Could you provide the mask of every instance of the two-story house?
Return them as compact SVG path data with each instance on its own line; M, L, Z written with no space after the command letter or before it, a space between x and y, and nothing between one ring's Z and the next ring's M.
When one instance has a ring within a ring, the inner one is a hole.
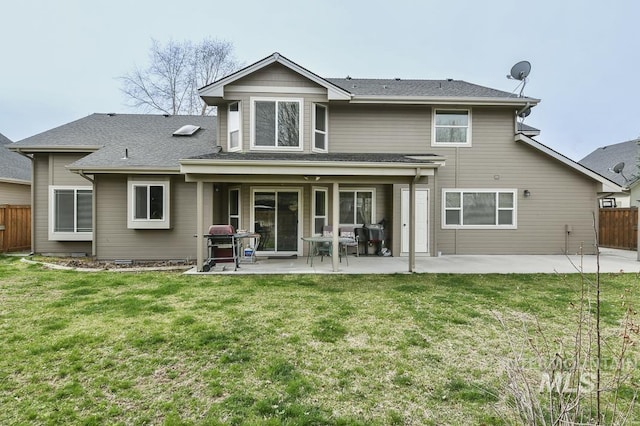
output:
M199 90L206 104L217 106L217 117L96 114L13 144L13 149L33 156L34 207L34 251L44 254L88 253L100 259L197 259L200 268L204 261L206 242L203 235L210 224L222 223L263 234L257 255L280 256L304 255L306 247L300 237L319 234L324 225L357 227L385 220L386 241L394 256L408 256L410 271L416 256L447 254L548 254L579 251L580 246L593 253L594 221L599 191L620 189L615 184L532 139L539 132L518 122L518 113L535 106L538 100L455 80L430 80L323 78L276 53Z

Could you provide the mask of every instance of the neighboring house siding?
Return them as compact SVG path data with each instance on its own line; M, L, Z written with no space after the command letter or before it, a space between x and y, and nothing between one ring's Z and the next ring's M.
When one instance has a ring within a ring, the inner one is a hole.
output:
M30 185L10 183L4 182L0 182L0 205L4 204L27 205L31 205L31 189Z
M183 175L171 177L171 229L127 229L127 175L98 175L96 179L96 227L97 259L104 260L124 259L129 260L173 260L194 259L196 255L196 230L196 183L185 183ZM213 189L211 185L205 185L205 218L211 218L211 194Z
M90 182L78 175L70 173L64 166L81 158L84 154L35 154L33 164L33 201L32 210L34 218L33 237L33 246L36 253L56 255L69 255L73 253L85 253L91 256L92 248L91 242L49 241L48 231L49 191L49 185L67 185L90 186Z

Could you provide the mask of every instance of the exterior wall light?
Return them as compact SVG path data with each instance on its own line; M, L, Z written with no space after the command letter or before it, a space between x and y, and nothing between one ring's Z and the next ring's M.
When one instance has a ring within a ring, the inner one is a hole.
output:
M527 189L525 189L523 193L524 197L528 197L527 198L531 196L531 192Z

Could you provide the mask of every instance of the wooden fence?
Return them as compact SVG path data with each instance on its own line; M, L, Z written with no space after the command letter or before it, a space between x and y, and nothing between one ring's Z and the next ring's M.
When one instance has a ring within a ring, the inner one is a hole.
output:
M637 250L638 234L638 207L632 207L630 208L603 208L599 210L599 246L606 247L631 250Z
M23 205L0 205L0 252L31 250L31 207Z

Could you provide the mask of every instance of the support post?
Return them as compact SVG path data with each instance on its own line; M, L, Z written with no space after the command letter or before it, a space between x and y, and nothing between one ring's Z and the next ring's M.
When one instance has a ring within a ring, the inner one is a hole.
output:
M197 261L196 269L199 273L201 271L204 263L204 240L203 217L204 213L203 210L204 186L202 181L198 180L196 184L197 186L196 213L197 217L196 219L196 223L197 257L196 255Z
M416 191L416 184L415 180L411 180L409 187L409 272L413 273L415 270L416 255L415 250L415 243L416 235L415 237L416 221L415 213Z
M331 221L333 229L332 248L332 266L333 272L338 272L339 265L338 264L340 256L339 245L339 183L335 182L334 181L332 191L332 210Z

